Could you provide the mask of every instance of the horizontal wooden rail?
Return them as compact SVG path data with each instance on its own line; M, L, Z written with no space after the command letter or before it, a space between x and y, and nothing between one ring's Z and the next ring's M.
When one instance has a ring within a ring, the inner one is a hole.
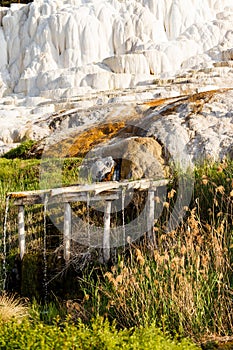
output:
M14 205L28 205L44 203L45 198L47 197L49 203L54 203L59 202L66 201L66 197L71 201L83 201L78 198L84 198L89 195L93 201L97 195L105 195L116 194L118 189L119 190L123 189L128 190L148 190L146 189L156 190L156 188L166 185L169 181L168 179L157 180L145 179L133 181L113 181L71 186L57 188L51 189L30 191L12 192L7 193L7 196L12 199L14 199Z

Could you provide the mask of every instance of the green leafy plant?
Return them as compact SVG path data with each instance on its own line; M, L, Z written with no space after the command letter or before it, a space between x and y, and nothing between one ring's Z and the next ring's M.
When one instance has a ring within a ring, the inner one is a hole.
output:
M7 350L17 349L28 350L39 349L43 350L52 349L60 350L69 349L79 349L88 350L93 349L113 350L121 348L127 350L137 349L146 350L196 350L199 348L187 339L172 339L165 335L153 325L149 327L129 330L117 330L114 324L112 325L106 320L99 317L93 320L89 326L85 325L80 321L75 324L68 319L61 323L59 319L55 319L53 325L47 325L43 323L26 320L20 324L13 322L5 324L1 324L0 331L0 348Z

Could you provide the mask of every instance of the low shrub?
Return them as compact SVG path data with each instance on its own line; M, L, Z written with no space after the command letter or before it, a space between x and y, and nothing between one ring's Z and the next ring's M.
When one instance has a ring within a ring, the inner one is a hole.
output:
M171 339L160 331L153 325L149 327L132 330L117 330L115 325L111 325L107 320L99 317L91 322L90 326L84 325L80 320L76 325L67 319L64 323L57 318L52 325L47 325L41 322L34 322L26 320L19 324L13 321L9 323L0 323L0 349L5 350L20 349L25 350L42 349L40 350L54 349L59 350L78 349L89 350L93 349L100 350L112 350L116 349L135 350L139 349L146 350L195 350L199 348L187 339Z

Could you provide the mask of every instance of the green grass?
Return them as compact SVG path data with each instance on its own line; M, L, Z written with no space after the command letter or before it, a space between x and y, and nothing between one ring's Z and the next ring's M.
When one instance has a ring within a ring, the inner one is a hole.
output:
M81 163L81 158L57 159L44 159L46 160L33 159L23 160L18 158L12 159L0 158L0 199L3 200L7 192L30 190L36 190L43 187L47 188L50 185L56 188L56 185L60 185L64 186L77 183L79 169L78 168ZM60 184L57 180L56 182L56 177L59 177ZM47 177L48 182L45 181Z

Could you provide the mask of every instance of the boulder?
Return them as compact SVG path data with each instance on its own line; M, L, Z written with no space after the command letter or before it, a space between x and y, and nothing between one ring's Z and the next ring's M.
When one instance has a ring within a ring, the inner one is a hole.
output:
M105 159L112 158L119 169L119 176L113 175L112 179L120 180L127 179L132 179L134 180L144 178L162 179L168 175L168 167L163 155L163 148L156 140L151 137L142 137L132 136L134 137L122 138L113 138L110 142L100 145L87 154L87 158L102 159L103 162ZM95 169L97 168L96 165L100 165L99 160L95 164Z

